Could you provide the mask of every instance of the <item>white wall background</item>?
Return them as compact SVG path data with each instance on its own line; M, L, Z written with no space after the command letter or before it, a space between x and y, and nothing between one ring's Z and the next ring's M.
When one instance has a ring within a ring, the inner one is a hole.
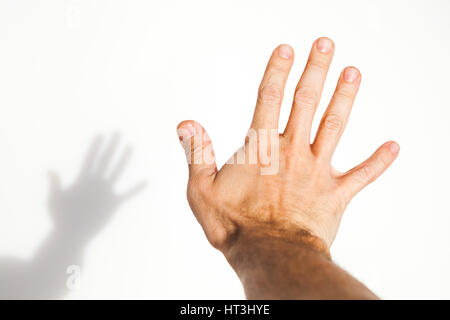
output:
M258 85L271 50L280 43L290 43L296 51L296 60L288 84L281 122L287 120L293 90L303 68L312 42L319 36L328 36L336 42L336 51L319 112L324 110L340 72L346 65L355 65L362 71L363 81L349 124L333 160L338 169L345 170L360 162L386 140L395 139L401 144L401 153L394 165L375 183L359 194L348 208L332 252L337 262L384 298L450 298L450 219L449 188L450 132L448 121L450 114L450 1L128 1L72 0L35 1L1 0L0 6L0 257L14 256L32 264L38 248L53 228L47 207L48 185L47 170L59 172L65 187L73 183L93 136L121 132L123 142L133 147L133 156L116 190L125 190L136 182L146 180L148 184L144 191L124 204L84 250L81 289L69 293L65 298L245 298L239 282L221 254L210 247L190 211L185 196L187 169L174 127L183 119L196 119L205 126L213 140L220 165L239 147L250 123Z

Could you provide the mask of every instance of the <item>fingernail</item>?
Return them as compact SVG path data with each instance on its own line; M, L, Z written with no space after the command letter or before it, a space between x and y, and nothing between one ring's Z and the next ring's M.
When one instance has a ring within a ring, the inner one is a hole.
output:
M396 142L392 142L389 147L391 152L394 154L397 154L399 152L400 148L400 147Z
M293 55L293 53L292 48L288 45L283 45L285 44L281 45L280 44L279 51L279 56L285 59L291 59Z
M192 137L195 133L193 125L194 124L188 123L177 129L178 137L179 135L180 142L183 142L183 140L186 140Z
M325 53L329 53L331 50L333 46L333 44L331 40L327 38L320 38L317 42L317 47L320 52Z
M353 67L349 67L344 70L344 80L347 82L353 82L357 79L358 75L358 71L354 68Z

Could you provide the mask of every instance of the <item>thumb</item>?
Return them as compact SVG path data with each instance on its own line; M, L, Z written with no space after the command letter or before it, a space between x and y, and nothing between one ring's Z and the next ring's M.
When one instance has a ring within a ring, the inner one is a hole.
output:
M198 123L192 120L187 120L180 123L177 127L177 132L181 143L185 151L187 161L189 168L189 179L205 179L214 177L217 170L214 153L211 140L202 126Z

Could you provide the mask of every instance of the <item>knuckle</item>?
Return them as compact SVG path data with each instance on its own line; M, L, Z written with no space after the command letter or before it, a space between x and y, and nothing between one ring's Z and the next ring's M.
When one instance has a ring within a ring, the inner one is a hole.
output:
M283 95L281 88L275 85L271 84L266 84L268 85L263 85L259 88L258 93L258 102L263 103L273 104L277 104L281 103Z
M304 108L310 109L314 110L316 106L318 103L318 98L314 91L310 89L304 88L299 88L295 93L294 100L296 105L298 105Z
M188 182L187 193L187 197L189 204L195 203L198 199L199 198L197 193L196 190L196 185L193 180Z
M366 165L364 165L356 171L356 178L359 183L363 183L372 182L375 176L373 167Z
M382 154L378 159L379 165L379 170L383 171L384 170L388 167L389 167L392 161L390 156L386 154Z
M199 201L203 202L207 195L204 187L201 182L201 180L195 177L191 177L188 182L187 195L188 200L191 204L192 201L194 203Z
M332 114L328 114L328 116L327 114L323 120L322 125L322 126L328 130L332 132L339 133L343 126L343 120L338 115Z
M328 64L327 60L318 58L319 57L316 57L312 59L310 58L308 61L307 66L312 69L316 69L321 72L323 72L327 70L328 68Z
M356 93L352 90L347 88L340 88L336 91L335 96L335 98L346 101L353 101L355 94Z
M230 237L227 231L222 227L217 227L213 229L215 230L208 230L206 233L207 238L210 244L215 248L219 250L220 250L226 246L229 241Z

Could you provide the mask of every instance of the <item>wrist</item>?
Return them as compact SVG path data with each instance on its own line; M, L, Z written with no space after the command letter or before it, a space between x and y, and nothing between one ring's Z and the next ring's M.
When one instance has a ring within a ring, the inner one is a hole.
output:
M301 288L309 281L303 279L299 274L304 274L331 264L331 258L327 247L323 241L306 231L301 230L292 234L286 233L282 234L270 232L271 234L247 231L237 235L233 245L223 251L226 258L237 274L244 286L247 297L251 299L288 297L292 296L292 292L276 291L282 288L292 288L292 279L302 282L296 287Z
M279 230L275 228L268 230L264 228L253 228L251 229L241 229L236 231L227 247L222 250L225 256L229 260L238 260L240 255L245 255L257 249L261 251L270 251L276 248L283 250L306 251L310 251L322 255L328 259L331 260L329 249L327 245L323 240L304 229L290 230Z
M294 232L270 230L270 232L266 232L261 229L256 230L241 230L235 234L234 240L223 252L232 267L238 272L247 268L253 269L255 265L262 266L269 262L273 264L273 259L280 254L293 260L299 259L306 254L311 255L317 255L323 259L331 261L331 256L328 247L324 241L305 230L298 230ZM284 261L288 263L291 261Z

